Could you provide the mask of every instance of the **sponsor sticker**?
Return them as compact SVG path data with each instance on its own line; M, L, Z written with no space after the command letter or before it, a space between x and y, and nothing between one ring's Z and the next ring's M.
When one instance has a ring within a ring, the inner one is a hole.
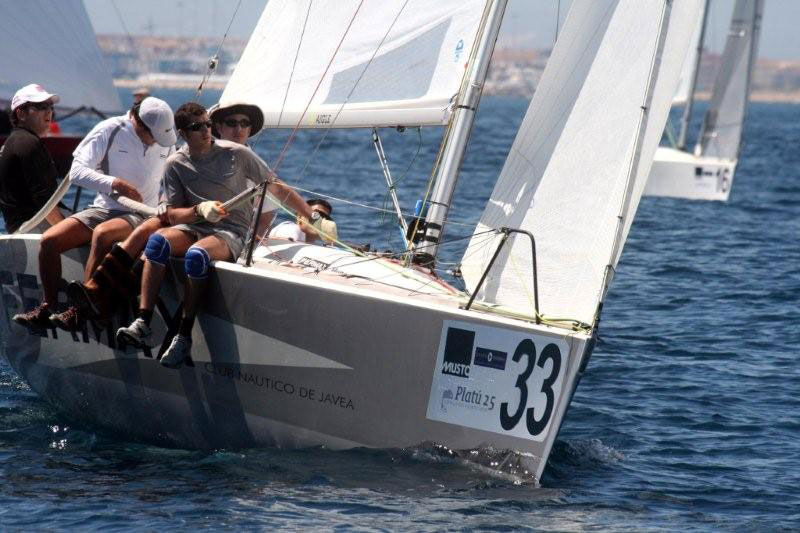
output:
M427 411L428 419L539 441L546 438L557 403L560 402L570 347L563 338L532 334L528 332L479 325L458 321L444 321Z

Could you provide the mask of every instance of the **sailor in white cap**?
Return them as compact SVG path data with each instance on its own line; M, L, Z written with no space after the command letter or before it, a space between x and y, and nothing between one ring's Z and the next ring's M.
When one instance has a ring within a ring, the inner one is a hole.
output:
M134 105L127 114L103 120L95 126L76 148L69 178L75 184L98 192L93 202L88 208L69 217L46 231L42 236L39 254L39 269L44 295L44 301L32 311L14 316L14 321L25 326L57 326L71 331L81 328L85 319L77 308L71 306L61 313L54 314L61 271L60 253L91 242L91 248L85 271L85 280L89 277L101 259L110 251L113 244L127 237L145 219L115 200L116 195L122 195L152 207L157 207L161 180L167 158L172 154L177 139L173 113L168 104L158 98L148 97L139 104Z
M14 126L13 130L0 150L0 204L5 220L7 232L13 233L17 228L36 214L47 202L57 188L56 169L51 156L41 139L46 136L53 118L53 106L60 101L58 95L49 93L39 84L30 84L18 90L12 98L11 119ZM45 218L51 226L64 218L56 206Z

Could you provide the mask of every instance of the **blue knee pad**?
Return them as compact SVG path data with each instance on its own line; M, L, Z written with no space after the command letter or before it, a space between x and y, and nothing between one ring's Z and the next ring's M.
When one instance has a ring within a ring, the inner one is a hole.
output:
M144 252L146 259L153 263L158 264L162 266L166 266L169 260L171 253L171 248L168 240L162 234L153 234L148 239Z
M185 255L185 271L188 277L194 279L205 279L208 275L208 271L211 260L208 253L204 248L196 246L191 246L187 251Z

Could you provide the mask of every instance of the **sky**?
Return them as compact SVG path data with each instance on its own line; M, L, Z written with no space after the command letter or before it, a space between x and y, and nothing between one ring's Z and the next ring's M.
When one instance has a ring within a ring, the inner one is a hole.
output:
M134 3L123 0L83 0L97 33L124 33L175 36L208 36L222 38L230 23L229 36L245 39L249 36L268 0L138 0ZM498 45L525 48L550 48L555 37L557 12L562 22L572 0L509 0L508 6ZM800 60L800 0L766 0L759 55L766 58ZM706 44L713 52L722 50L734 0L712 0L709 26Z

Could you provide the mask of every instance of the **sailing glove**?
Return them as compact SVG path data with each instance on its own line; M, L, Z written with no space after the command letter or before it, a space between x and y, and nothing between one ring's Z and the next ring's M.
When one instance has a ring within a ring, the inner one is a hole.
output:
M195 211L198 216L201 217L207 221L213 223L217 222L227 215L227 213L220 201L205 201L195 206Z

